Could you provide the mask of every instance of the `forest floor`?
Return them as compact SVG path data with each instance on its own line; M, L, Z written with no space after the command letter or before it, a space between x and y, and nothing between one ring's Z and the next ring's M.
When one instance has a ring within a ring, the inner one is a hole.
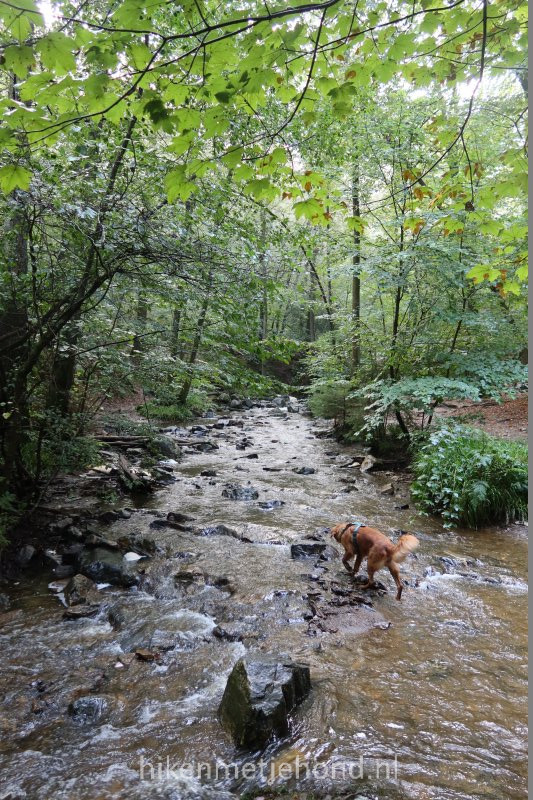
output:
M528 433L528 393L524 392L513 399L509 398L500 403L487 398L479 402L469 401L457 402L449 401L436 409L436 415L440 417L451 418L466 422L480 428L490 434L504 439L515 440L527 439Z

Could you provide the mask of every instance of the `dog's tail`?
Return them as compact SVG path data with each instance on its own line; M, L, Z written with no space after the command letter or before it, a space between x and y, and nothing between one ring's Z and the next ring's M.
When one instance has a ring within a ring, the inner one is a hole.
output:
M407 556L419 546L419 540L413 534L403 534L399 539L392 556L392 561L396 563L400 563L404 561Z

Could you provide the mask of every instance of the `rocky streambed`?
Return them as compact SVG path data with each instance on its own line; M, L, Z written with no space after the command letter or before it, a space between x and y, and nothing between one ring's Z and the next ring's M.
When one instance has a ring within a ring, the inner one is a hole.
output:
M280 399L165 432L172 443L158 467L159 485L142 500L99 511L71 498L55 517L55 546L36 562L36 552L20 553L30 570L2 587L0 622L1 744L2 772L0 798L224 798L288 788L347 797L524 798L526 529L515 524L504 530L444 532L438 523L417 517L409 507L408 483L375 467L364 451L338 445L323 427L300 413L293 400ZM366 592L344 570L325 529L351 516L377 526L394 537L393 530L415 530L422 546L402 570L407 588L401 605L395 601L391 577L384 571L376 591ZM288 724L276 723L265 742L235 741L226 714L239 715L238 691L222 715L219 708L230 675L237 664L267 665L249 668L258 707L281 693ZM309 669L311 688L286 704L286 663L295 663ZM126 469L147 480L137 465L143 447L130 446L125 452Z

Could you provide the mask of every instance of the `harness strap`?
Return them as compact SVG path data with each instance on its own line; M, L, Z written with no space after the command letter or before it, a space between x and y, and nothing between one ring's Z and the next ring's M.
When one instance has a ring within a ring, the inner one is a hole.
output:
M341 534L341 536L351 527L353 527L352 536L352 542L354 550L356 555L359 555L359 548L357 540L357 535L361 527L366 527L364 523L358 522L349 522L345 527Z

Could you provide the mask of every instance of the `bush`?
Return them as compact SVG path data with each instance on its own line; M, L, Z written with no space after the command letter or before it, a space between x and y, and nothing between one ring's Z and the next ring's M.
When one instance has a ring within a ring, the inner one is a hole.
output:
M510 442L492 437L478 430L457 425L452 427L443 426L435 430L418 445L413 464L415 479L411 489L412 498L423 512L442 515L446 526L459 525L475 528L487 524L527 518L527 445L517 442Z
M168 391L138 406L137 411L143 416L150 420L153 419L170 423L177 423L202 415L211 405L209 399L203 391L192 388L185 404L181 405L175 402L175 393L169 397Z

